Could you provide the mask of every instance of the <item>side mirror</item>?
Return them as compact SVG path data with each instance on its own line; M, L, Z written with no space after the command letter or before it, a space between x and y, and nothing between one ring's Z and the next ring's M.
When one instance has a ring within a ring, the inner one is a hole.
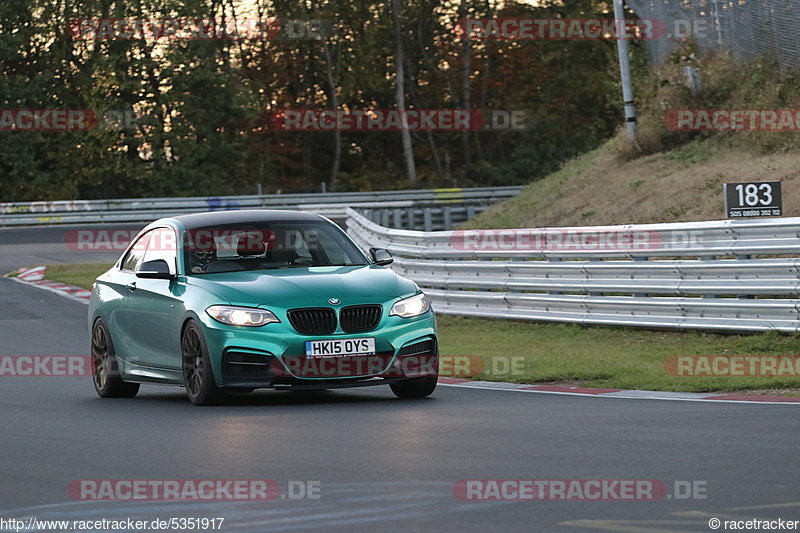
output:
M375 264L383 266L389 265L393 262L393 258L391 254L387 249L381 248L373 248L375 247L369 249L372 260Z
M137 278L150 279L157 279L174 280L177 276L171 273L168 263L162 259L155 259L157 260L148 261L140 265L135 274Z

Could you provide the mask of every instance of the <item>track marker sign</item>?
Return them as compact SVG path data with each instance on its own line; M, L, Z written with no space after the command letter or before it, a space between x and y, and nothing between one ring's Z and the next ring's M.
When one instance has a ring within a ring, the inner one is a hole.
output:
M777 217L783 216L782 205L781 182L746 182L742 183L724 183L725 209L727 218Z

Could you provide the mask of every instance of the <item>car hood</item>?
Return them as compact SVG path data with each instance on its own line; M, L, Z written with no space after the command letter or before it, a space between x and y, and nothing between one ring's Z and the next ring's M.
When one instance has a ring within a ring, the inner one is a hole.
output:
M328 298L340 299L342 306L369 303L380 303L415 293L418 287L412 282L383 267L370 265L365 266L312 267L230 272L188 278L190 285L197 286L219 298L221 302L234 305L274 307L283 308L329 306Z

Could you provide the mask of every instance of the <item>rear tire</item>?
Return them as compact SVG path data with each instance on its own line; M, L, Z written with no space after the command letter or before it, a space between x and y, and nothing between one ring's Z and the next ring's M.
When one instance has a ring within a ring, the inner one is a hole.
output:
M190 401L195 405L200 406L216 405L222 403L226 398L224 391L216 385L214 378L206 343L200 327L196 322L190 321L184 331L181 344L183 374L185 387Z
M100 398L133 398L138 392L140 387L138 383L125 382L120 376L112 340L107 327L102 319L97 319L92 329L91 352L92 372L95 389Z
M438 380L437 375L432 377L423 377L394 382L390 384L392 392L399 398L409 399L410 398L423 398L428 396L433 393L436 387Z

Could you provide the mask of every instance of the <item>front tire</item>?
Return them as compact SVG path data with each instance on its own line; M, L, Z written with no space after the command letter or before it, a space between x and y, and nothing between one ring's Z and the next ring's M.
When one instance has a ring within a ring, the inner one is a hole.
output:
M133 398L138 392L140 387L139 383L129 383L121 379L111 338L107 327L102 319L97 319L92 329L91 354L93 380L96 392L102 398Z
M226 397L224 391L216 385L205 340L199 325L192 320L186 327L183 334L181 345L183 374L185 387L190 401L195 405L199 406L216 405L222 402Z
M436 387L438 380L437 376L431 377L423 377L394 382L390 384L392 392L399 398L407 399L414 398L423 398L428 396L433 393Z

